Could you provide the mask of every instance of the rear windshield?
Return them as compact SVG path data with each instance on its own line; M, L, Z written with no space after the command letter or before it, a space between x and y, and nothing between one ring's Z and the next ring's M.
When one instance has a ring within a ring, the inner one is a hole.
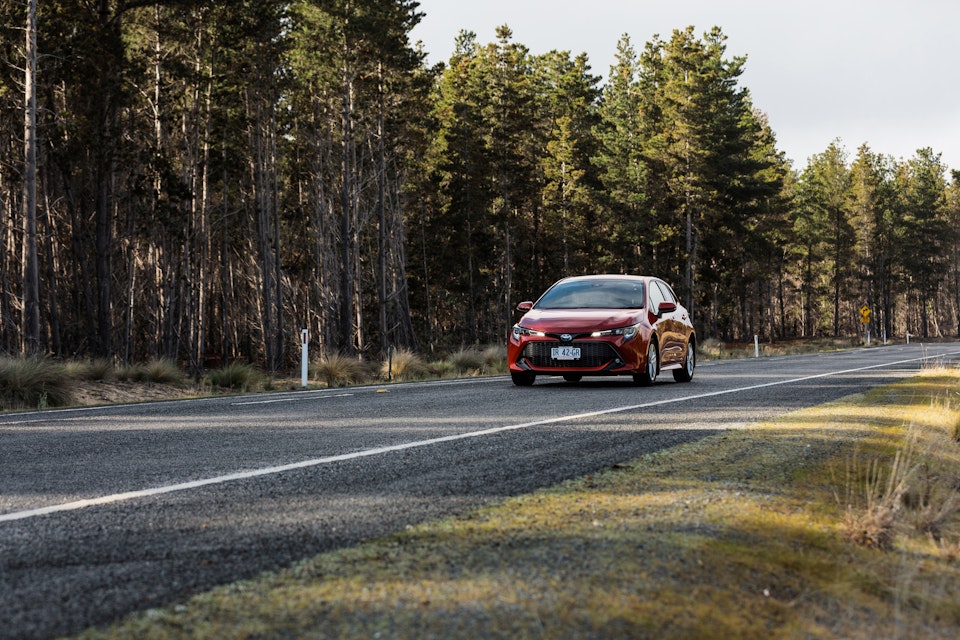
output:
M612 280L592 280L592 279L559 283L547 291L535 305L536 309L571 309L588 308L611 309L643 308L645 300L643 283L638 281Z

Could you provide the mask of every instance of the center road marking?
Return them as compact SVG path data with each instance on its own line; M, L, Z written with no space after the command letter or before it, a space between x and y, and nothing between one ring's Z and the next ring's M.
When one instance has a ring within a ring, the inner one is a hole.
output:
M331 398L352 397L354 393L340 393L329 395L315 396L307 398L301 397L294 397L262 400L235 402L230 403L230 406L243 406L250 405L269 404L285 402L301 402L305 400L321 400Z
M0 514L0 522L24 520L60 512L65 512L109 504L253 478L339 462L348 461L390 453L480 437L538 426L578 420L593 417L659 406L783 385L793 384L816 379L911 363L958 354L959 351L942 354L879 364L711 392L546 419L492 428L461 434L440 437L302 461L288 464L268 467L153 488L115 494L4 514Z

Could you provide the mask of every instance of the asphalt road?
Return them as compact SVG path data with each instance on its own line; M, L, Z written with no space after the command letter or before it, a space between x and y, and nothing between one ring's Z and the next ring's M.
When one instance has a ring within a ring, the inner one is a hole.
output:
M926 362L960 360L960 344L886 346L830 354L703 363L690 384L674 383L669 373L648 389L634 386L628 379L588 378L576 385L549 378L523 389L500 377L0 415L0 638L48 638L109 622L129 612L173 603L208 588L288 565L303 558L399 530L404 527L596 471L643 454L847 395L913 374Z

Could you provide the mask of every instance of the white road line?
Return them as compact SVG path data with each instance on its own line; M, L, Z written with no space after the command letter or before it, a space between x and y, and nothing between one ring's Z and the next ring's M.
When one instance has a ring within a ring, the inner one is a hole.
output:
M240 472L193 481L110 495L0 515L0 522L17 521L62 512L78 510L93 506L113 504L138 498L148 497L275 474L334 463L354 460L396 452L491 435L528 428L659 406L777 386L787 385L817 379L912 363L959 354L960 350L947 353L861 367L699 394L564 416L492 428L461 434L447 436L376 448L282 465Z
M308 397L295 397L263 400L239 402L234 402L230 403L230 406L240 406L264 404L270 404L284 402L300 402L306 400L320 400L332 398L351 397L355 394L351 393L341 393L329 395Z

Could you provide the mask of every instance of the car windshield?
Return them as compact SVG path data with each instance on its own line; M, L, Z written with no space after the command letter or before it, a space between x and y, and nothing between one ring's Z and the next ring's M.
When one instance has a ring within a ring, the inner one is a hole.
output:
M536 304L537 309L572 309L587 308L610 309L643 308L645 299L643 282L637 281L588 279L559 283L547 291Z

